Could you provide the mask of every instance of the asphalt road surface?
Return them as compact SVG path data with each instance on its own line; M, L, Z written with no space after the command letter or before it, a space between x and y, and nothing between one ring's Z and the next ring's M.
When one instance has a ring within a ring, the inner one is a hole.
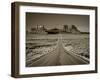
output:
M88 64L88 62L81 58L74 55L73 55L66 50L65 51L64 47L62 43L62 39L60 38L62 38L60 34L59 36L57 44L57 47L52 51L36 59L30 62L32 63L28 64L27 63L27 67L43 66L50 66L65 65L73 65L84 64Z

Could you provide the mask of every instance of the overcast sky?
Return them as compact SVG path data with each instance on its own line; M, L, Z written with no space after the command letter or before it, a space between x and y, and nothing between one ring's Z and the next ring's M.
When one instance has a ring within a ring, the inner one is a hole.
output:
M26 28L27 30L33 27L33 28L37 26L35 25L45 25L45 28L49 29L54 28L55 28L55 27L60 29L64 27L62 26L67 24L68 25L70 25L68 26L75 24L73 25L77 25L76 26L80 31L85 32L89 32L89 16L85 15L86 16L82 15L75 15L61 14L52 14L38 13L26 13Z

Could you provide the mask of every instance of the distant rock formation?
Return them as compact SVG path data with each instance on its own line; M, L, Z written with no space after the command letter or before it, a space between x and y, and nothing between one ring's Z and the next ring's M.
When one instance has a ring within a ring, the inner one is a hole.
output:
M47 34L46 30L47 30L44 26L43 24L43 26L37 25L37 27L31 28L31 33L36 34Z
M31 33L36 34L56 34L61 33L68 34L66 33L76 34L83 33L79 30L78 29L75 25L67 26L69 25L63 25L63 28L62 29L54 28L50 29L46 29L44 25L37 25L36 27L32 28L31 29Z
M49 34L58 34L60 31L60 29L55 28L45 31Z
M72 25L72 28L70 30L71 33L80 33L80 32L75 25Z
M63 25L63 32L68 32L68 25Z
M80 33L80 32L75 25L67 26L69 25L63 25L63 29L62 32L69 33Z

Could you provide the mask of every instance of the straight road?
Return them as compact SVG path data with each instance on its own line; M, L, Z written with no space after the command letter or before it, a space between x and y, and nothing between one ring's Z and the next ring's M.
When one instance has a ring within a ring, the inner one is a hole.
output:
M62 38L60 34L59 35L59 36L56 48L52 51L35 60L33 60L29 65L28 63L28 67L43 66L50 66L65 65L73 65L84 64L88 64L88 62L81 58L74 55L73 55L66 50L65 50L63 45L62 42Z

